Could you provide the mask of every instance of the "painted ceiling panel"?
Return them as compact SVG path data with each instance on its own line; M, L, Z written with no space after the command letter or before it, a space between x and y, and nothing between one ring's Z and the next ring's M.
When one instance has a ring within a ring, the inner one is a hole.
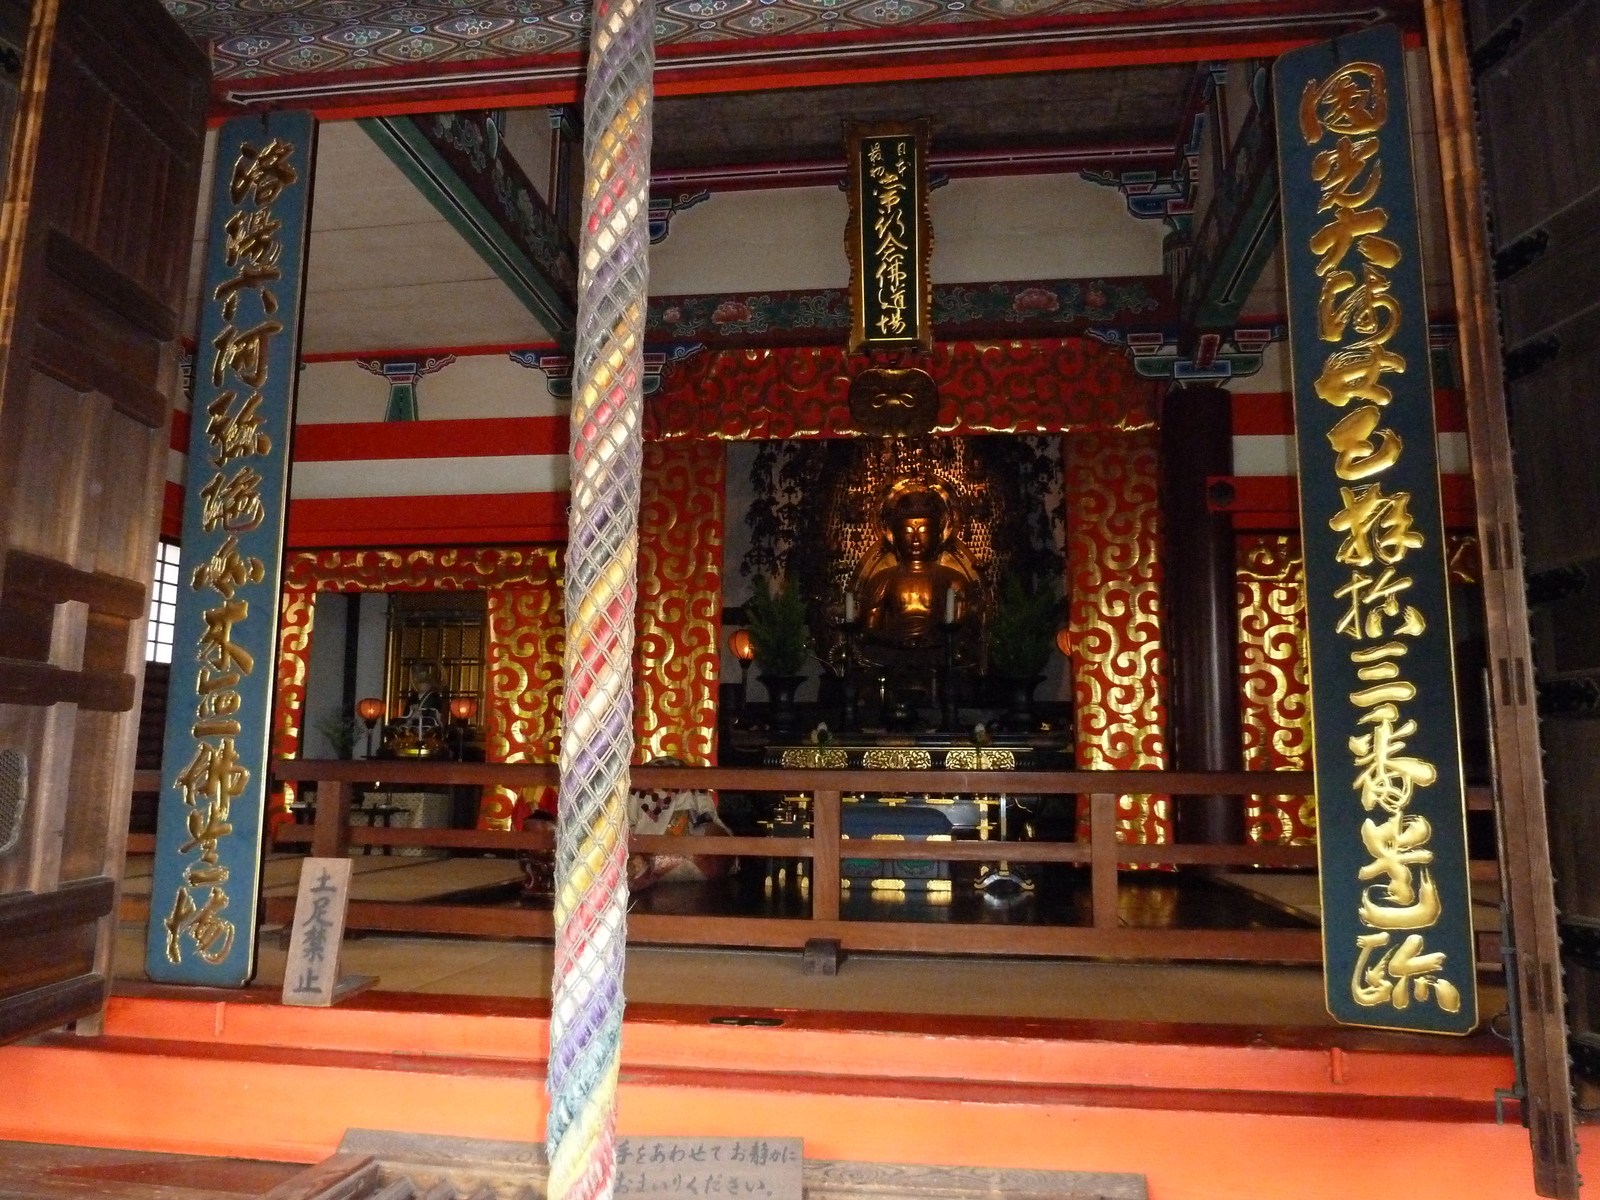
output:
M939 152L1167 142L1176 146L1187 88L1195 73L1192 63L882 84L662 98L657 101L652 139L652 167L657 171L742 164L844 159L843 127L846 123L933 117L932 147Z
M216 77L233 79L352 71L372 67L516 58L581 49L589 6L581 0L457 0L401 5L383 0L165 0L166 7L198 42L210 46ZM668 0L658 6L656 30L660 45L960 23L978 23L1026 17L1118 14L1148 10L1210 8L1236 0Z

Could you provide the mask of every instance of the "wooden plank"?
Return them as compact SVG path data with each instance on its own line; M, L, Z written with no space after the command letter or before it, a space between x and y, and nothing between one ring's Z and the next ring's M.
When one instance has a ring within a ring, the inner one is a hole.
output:
M26 892L0 895L0 939L87 924L112 912L115 895L115 881L104 876L64 884L54 891L38 893Z
M640 767L631 769L632 787L810 792L820 788L844 792L957 794L991 793L1002 783L1009 794L1162 793L1181 803L1186 796L1228 795L1304 795L1314 790L1310 772L1015 771L940 771L798 770L774 768ZM557 786L560 777L555 764L516 764L288 759L273 762L274 777L287 781L331 781L424 784L484 784L512 786Z
M36 1000L50 1010L48 1024L94 1013L110 971L115 885L100 877L80 888L54 889L60 874L110 876L124 869L138 680L143 667L142 624L165 473L168 391L176 381L175 314L185 284L204 128L204 58L186 43L154 0L34 2L24 94L34 111L14 138L11 184L0 221L4 377L0 392L0 474L12 484L0 501L0 536L7 607L50 629L49 654L16 652L0 663L0 700L41 710L8 709L11 730L29 732L35 781L28 849L0 866L0 891L29 890L9 914L26 927L11 932L0 960L36 990L7 998L12 1015ZM93 387L74 391L55 381L68 373ZM146 100L169 95L178 107L156 112ZM34 1019L11 1020L1 1036L14 1036ZM52 375L40 362L52 358L72 365Z
M64 283L49 276L32 347L33 366L78 392L96 391L105 394L119 412L152 429L162 428L168 409L167 395L138 376L155 373L162 348L142 334L102 318L93 322L88 300L69 292ZM142 372L125 370L130 363L146 367ZM88 346L81 340L86 333L91 336ZM83 326L91 323L99 327L85 330Z
M380 1183L380 1167L370 1155L336 1154L308 1168L264 1194L261 1200L347 1200L366 1195Z
M1242 846L1179 844L1157 845L1136 845L1118 842L1117 857L1124 861L1186 865L1249 865L1279 867L1313 868L1317 866L1317 854L1315 846L1246 845Z
M7 401L26 369L25 356L12 351L31 345L32 330L25 325L19 330L29 235L36 198L36 179L60 0L33 0L19 89L18 112L12 135L0 215L0 408Z
M73 704L90 711L127 712L132 709L136 690L134 677L128 673L107 671L70 671L49 664L13 659L0 659L0 704L47 706L58 704Z
M53 605L68 601L82 601L93 611L138 621L146 615L147 593L143 583L104 572L82 570L43 555L14 549L6 555L3 591L8 598L18 593Z
M353 846L417 846L444 849L515 851L524 850L551 850L554 844L553 830L536 827L520 831L447 829L439 828L389 828L352 825L348 831L347 843ZM281 825L274 835L274 842L281 846L312 844L317 836L315 826L307 824Z
M173 1200L257 1200L265 1190L303 1170L303 1165L62 1145L0 1141L0 1176L10 1197L26 1196L31 1200Z
M1089 863L1093 855L1089 843L1037 841L903 841L842 839L839 852L840 858L854 858L989 862L1001 858L1017 862ZM403 846L445 849L518 850L553 850L554 832L539 828L517 831L357 827L349 828L348 844L352 846ZM1136 854L1124 845L1117 855L1152 863L1315 867L1315 847L1265 845L1223 846L1176 844L1138 847ZM804 838L745 837L697 838L687 844L681 837L668 835L632 835L629 842L630 852L720 857L741 856L812 858L820 854L815 841ZM315 840L313 825L288 825L280 827L274 838L279 845L305 845ZM130 839L130 851L143 843Z
M813 836L816 848L812 860L811 903L813 921L837 921L840 910L841 877L840 872L841 797L839 791L819 790L813 793Z
M0 1001L0 1042L14 1041L98 1013L108 991L107 979L99 973L86 973L55 983L24 991Z
M800 949L808 939L838 939L847 950L1194 961L1281 962L1316 963L1321 961L1320 931L1313 929L1210 930L1119 927L1107 929L1078 926L952 924L746 917L698 917L635 913L629 916L628 937L635 944L713 945ZM549 910L355 900L350 906L347 929L505 938L553 938L553 919ZM268 921L281 922L292 917L292 897L271 897L264 904Z
M661 854L685 854L717 856L746 856L812 858L821 855L818 843L809 838L749 837L696 837L687 842L683 836L665 835L629 835L629 852Z
M959 841L898 841L867 839L846 839L841 843L840 856L848 860L869 859L920 860L992 863L1002 859L1012 862L1040 862L1089 863L1093 857L1090 843L1060 842L1024 842L965 840Z
M118 272L114 266L90 248L77 244L57 230L50 230L46 245L46 264L48 269L75 288L91 296L108 310L160 341L169 341L177 335L177 316L169 307L134 280Z
M1477 140L1471 66L1461 7L1455 0L1425 0L1424 13L1456 311L1459 328L1468 437L1483 567L1483 588L1488 656L1501 685L1491 689L1491 728L1511 930L1517 949L1517 998L1536 1191L1545 1196L1576 1200L1580 1190L1562 990L1562 978L1537 715L1530 684L1532 662L1518 511L1489 241Z
M1095 928L1102 931L1115 930L1118 924L1118 843L1116 837L1117 794L1097 793L1090 796L1091 868L1092 911Z

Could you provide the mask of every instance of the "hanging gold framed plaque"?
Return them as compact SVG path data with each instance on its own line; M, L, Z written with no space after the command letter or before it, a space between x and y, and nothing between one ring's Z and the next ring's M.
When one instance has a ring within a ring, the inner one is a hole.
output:
M852 328L848 348L851 353L878 350L932 350L932 288L930 266L933 237L928 205L928 150L930 122L925 118L909 122L846 126L850 215L845 238L851 273Z

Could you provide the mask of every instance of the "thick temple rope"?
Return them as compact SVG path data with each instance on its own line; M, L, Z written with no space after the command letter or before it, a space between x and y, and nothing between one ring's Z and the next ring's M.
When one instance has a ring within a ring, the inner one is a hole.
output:
M608 1200L613 1194L615 1111L623 1011L628 770L633 747L632 687L642 410L643 355L648 269L648 199L654 54L651 0L595 0L585 106L585 169L571 437L571 504L566 571L565 682L556 860L555 953L548 1083L549 1197L553 1200Z

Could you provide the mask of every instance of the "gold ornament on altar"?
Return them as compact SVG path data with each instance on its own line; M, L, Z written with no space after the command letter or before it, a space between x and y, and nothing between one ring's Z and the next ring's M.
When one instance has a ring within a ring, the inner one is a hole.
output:
M902 479L891 488L881 508L881 537L877 545L862 558L849 587L862 612L862 624L869 635L889 645L909 649L930 646L939 630L967 623L981 597L978 570L961 542L962 514L951 494L941 486L916 479Z

